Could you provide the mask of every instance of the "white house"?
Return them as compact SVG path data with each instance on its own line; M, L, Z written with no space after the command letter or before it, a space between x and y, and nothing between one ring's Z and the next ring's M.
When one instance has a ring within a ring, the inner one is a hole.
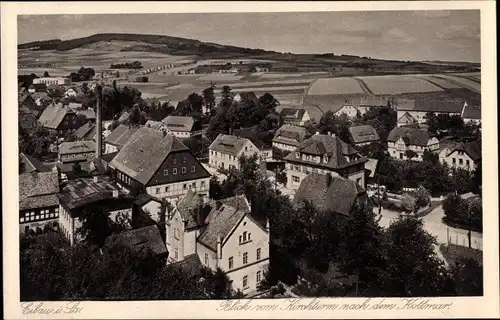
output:
M171 133L180 138L188 138L202 135L202 128L200 122L195 120L193 117L187 116L168 116L161 121Z
M257 291L258 283L262 280L269 261L269 226L264 227L250 216L251 208L245 196L237 196L208 203L198 196L191 192L178 202L177 207L169 218L167 224L167 244L170 254L169 263L180 261L196 253L202 265L215 271L218 267L225 272L229 279L233 290L240 290L248 296Z
M74 88L70 88L67 90L66 91L64 95L66 97L76 97L78 94L77 90L74 89Z
M274 147L286 151L292 151L296 149L300 144L303 141L310 135L307 130L303 127L288 125L282 125L276 132L274 138L273 136L272 145Z
M219 168L226 169L233 168L240 169L239 158L243 155L248 157L256 155L260 158L260 150L248 139L236 136L220 134L217 137L209 147L209 165L214 168Z
M307 111L307 110L300 108L283 108L280 113L280 114L283 124L286 124L298 126L303 126L308 121L312 119Z
M71 84L71 79L62 77L43 77L41 78L37 78L33 79L33 84L46 84L47 86L52 85L67 85Z
M461 115L464 122L465 123L470 123L481 124L481 106L471 105L470 106L466 104L463 109Z
M426 129L424 129L417 127L395 127L389 134L387 139L388 147L388 151L391 157L395 159L404 160L408 160L408 155L407 151L411 151L415 154L410 160L417 161L422 161L423 157L424 151L439 152L439 140Z
M356 106L354 106L351 102L347 101L346 101L344 105L338 110L334 112L335 117L336 116L339 116L343 114L345 114L347 117L352 118L356 117L357 113L358 110Z
M449 143L444 143L439 153L439 159L442 164L446 163L449 167L454 168L459 168L464 169L469 171L473 171L478 163L481 159L481 144L477 141L470 141L466 142L458 141L453 141Z

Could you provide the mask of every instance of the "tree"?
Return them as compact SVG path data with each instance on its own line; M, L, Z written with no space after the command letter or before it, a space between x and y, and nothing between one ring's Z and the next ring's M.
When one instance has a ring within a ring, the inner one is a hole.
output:
M455 193L450 193L444 200L442 205L446 220L452 222L467 221L467 209L465 204L463 200L459 195Z
M483 161L479 160L473 172L472 183L472 191L476 194L481 194L482 184L482 162Z
M410 160L417 157L418 155L417 153L412 150L406 150L405 152L405 156L406 156L408 160Z
M123 231L123 227L111 220L103 207L99 206L86 206L81 211L78 220L82 223L80 228L76 230L77 234L86 242L99 247L103 246L107 237L114 233L117 233Z
M222 91L221 89L221 93L222 99L223 101L232 100L231 88L228 86L223 86Z
M425 207L429 205L431 201L431 196L429 192L423 187L419 186L416 191L412 193L412 195L415 199L415 205L416 209L415 210Z
M204 89L202 93L203 97L203 101L205 106L206 106L208 114L211 114L215 106L215 97L214 88L212 85L211 87Z
M417 210L416 199L412 195L406 194L405 196L404 194L402 201L401 199L401 203L405 211L412 213L413 213Z
M137 108L133 108L130 113L128 119L128 120L131 125L139 125L141 122L141 113L139 109Z
M266 93L260 97L259 98L259 104L261 104L264 108L269 109L273 111L275 111L276 107L279 105L279 101L272 95L270 93Z
M49 73L46 71L45 71L43 75L43 77L46 77L44 78L49 77L50 77Z
M456 261L452 264L451 271L452 276L456 287L457 295L462 296L481 296L484 294L483 289L483 266L476 260L472 258L466 257L468 258L457 258Z

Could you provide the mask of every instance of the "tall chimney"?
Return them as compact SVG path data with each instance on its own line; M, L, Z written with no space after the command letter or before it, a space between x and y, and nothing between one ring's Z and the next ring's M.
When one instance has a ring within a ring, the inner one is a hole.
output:
M99 83L95 88L96 90L97 101L96 106L96 158L101 158L102 154L102 87Z

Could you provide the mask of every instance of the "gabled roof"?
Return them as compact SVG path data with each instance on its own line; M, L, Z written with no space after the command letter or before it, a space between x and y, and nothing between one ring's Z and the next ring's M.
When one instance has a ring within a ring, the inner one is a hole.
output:
M136 205L141 206L142 206L152 201L160 203L163 201L146 193L142 193L137 196L135 201L134 202Z
M427 146L428 142L434 135L433 135L425 129L416 128L408 127L396 127L390 132L388 136L387 141L393 142L397 142L400 138L404 138L403 139L407 145Z
M288 125L283 125L277 130L273 139L273 142L286 144L295 146L295 147L299 146L302 141L310 134L305 128L296 126Z
M379 136L376 130L370 125L360 125L362 126L357 126L349 127L349 131L354 142L355 143L361 143L379 141Z
M52 101L52 98L48 96L49 95L45 92L35 92L31 94L31 95L34 100L40 99L48 101Z
M64 142L60 144L59 143L58 149L59 149L58 153L62 155L63 154L83 153L86 152L94 152L96 149L95 143L92 141L74 141L72 142Z
M428 100L420 99L414 101L414 103L409 102L404 104L399 103L397 106L397 111L413 111L424 112L447 113L454 113L461 114L461 112L465 102L464 101L450 100Z
M399 123L406 123L410 122L411 123L416 123L417 121L409 112L405 112L397 121Z
M75 112L79 115L83 115L88 120L94 120L96 119L96 115L95 111L91 108L88 108L84 110L78 110Z
M145 126L150 128L158 130L160 129L162 125L164 125L161 121L157 121L149 120L145 123Z
M301 108L283 108L280 113L281 117L285 118L283 119L286 120L302 120L306 110Z
M24 173L19 175L19 202L20 210L24 210L58 205L59 201L56 195L59 191L59 181L58 172L36 172Z
M319 134L315 134L300 144L297 151L291 153L283 159L286 161L306 163L314 165L327 167L331 169L341 169L358 163L365 162L366 158L360 157L362 158L349 162L346 156L352 156L360 153L355 149L335 136ZM324 163L322 158L320 164L312 160L308 161L296 157L297 152L318 156L322 157L326 155L328 156L328 162Z
M230 155L236 156L240 153L243 148L247 143L252 142L248 139L243 138L236 136L223 134L219 134L215 140L212 143L208 149Z
M81 103L70 102L69 104L68 102L68 107L73 110L75 110L79 109L83 107L83 104Z
M109 144L111 144L115 146L121 147L126 144L133 135L139 128L137 127L132 127L125 125L121 124L116 128L106 137L105 142Z
M448 156L452 154L457 151L462 151L466 153L472 160L476 161L480 159L481 159L482 155L481 154L481 144L477 141L471 141L469 142L459 142L449 146L447 147L451 150L450 151L447 155Z
M24 164L24 172L22 173L39 172L47 172L51 170L48 167L44 166L42 162L39 160L23 153L20 153L20 162Z
M204 221L200 221L199 214L198 210L203 203L203 199L202 196L197 194L190 189L182 199L178 202L176 207L185 223L185 229L190 229L199 227L203 225Z
M179 267L183 269L184 272L190 275L194 275L199 274L199 273L203 266L201 262L197 253L196 253L185 256L183 260L176 262L171 264L171 266Z
M473 106L465 105L462 114L462 118L467 119L477 120L481 120L481 107L479 106Z
M309 201L319 209L323 211L333 211L333 212L345 215L349 215L357 198L361 195L365 193L365 190L355 182L351 180L331 176L328 174L320 174L315 172L310 174L303 179L299 188L297 191L293 201L295 206L300 206L303 199Z
M107 238L105 244L108 247L116 243L130 248L133 250L141 251L142 250L147 250L151 251L154 255L164 255L169 254L162 239L158 227L155 225L145 227L141 228L122 232L113 235Z
M44 127L52 129L57 129L63 120L67 113L73 112L68 106L64 106L60 103L56 105L53 104L46 107L43 111L38 120L40 124Z
M217 242L219 236L224 243L224 241L231 231L243 218L248 212L250 214L249 205L244 205L244 202L249 203L244 196L237 196L221 200L220 208L214 207L208 216L205 222L208 224L198 238L198 241L215 251L217 247Z
M118 119L118 122L122 123L123 122L127 120L128 120L130 114L128 113L130 112L126 112L126 111L122 113Z
M174 131L190 132L193 130L193 126L195 122L193 117L187 116L168 116L161 121L166 125L169 130Z
M93 123L89 122L86 123L79 128L78 128L74 134L77 139L80 140L88 136L93 137L96 131L96 127Z
M359 105L361 107L384 107L388 106L388 99L382 98L366 98L362 97L360 100Z
M174 151L189 150L179 139L172 134L167 134L150 128L140 127L131 137L111 162L110 166L121 171L137 181L145 185L149 182L169 154Z

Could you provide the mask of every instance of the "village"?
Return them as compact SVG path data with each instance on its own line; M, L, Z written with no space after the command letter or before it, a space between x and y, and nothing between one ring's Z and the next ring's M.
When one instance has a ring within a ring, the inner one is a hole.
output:
M447 247L469 248L476 253L482 251L481 148L481 107L466 100L397 99L389 97L365 97L355 103L347 99L333 111L328 111L319 119L314 119L307 110L298 106L282 106L269 92L259 97L252 91L233 93L228 85L221 88L222 98L216 104L213 85L207 88L202 96L194 93L177 103L141 99L131 86L104 85L102 74L89 81L72 82L70 78L44 76L28 84L19 82L19 121L20 135L19 180L20 185L19 214L20 235L29 243L31 238L46 234L59 234L61 239L53 243L70 250L88 242L99 249L97 255L113 255L117 245L133 252L146 252L163 266L174 266L179 278L212 280L220 297L275 297L319 294L321 279L328 279L327 294L340 295L358 293L360 277L338 262L339 248L317 248L315 244L342 246L339 232L329 229L348 221L343 230L356 227L351 219L366 215L375 222L379 234L396 228L407 219L415 219L415 228L398 231L427 233L438 239L429 245L444 267L450 269L453 262L445 258ZM191 298L209 298L214 296L197 287ZM370 271L364 277L365 294L370 294ZM188 293L171 293L170 297L190 297ZM343 247L342 254L354 255L363 253L348 252Z

